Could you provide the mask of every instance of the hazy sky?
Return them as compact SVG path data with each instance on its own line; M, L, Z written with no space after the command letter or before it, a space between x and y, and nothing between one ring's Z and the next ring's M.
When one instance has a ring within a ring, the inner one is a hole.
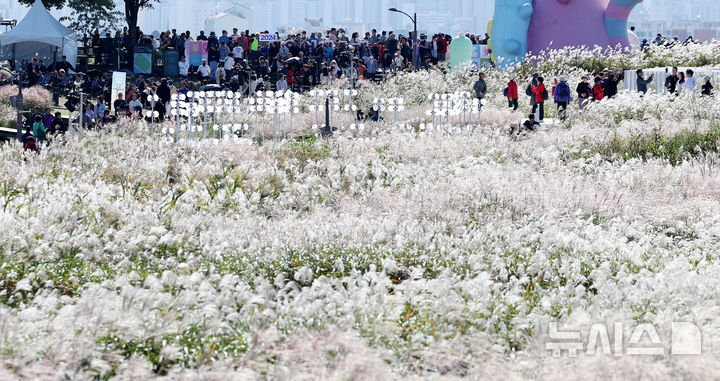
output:
M421 13L424 23L450 29L454 26L461 29L474 28L473 32L484 32L483 27L492 16L495 0L299 0L162 0L166 5L163 11L146 11L147 15L140 20L146 29L153 28L162 29L176 23L192 23L191 29L201 28L206 18L223 10L236 3L242 3L254 6L258 9L274 9L261 16L255 15L256 24L274 24L297 27L302 25L288 25L293 23L301 24L304 17L312 17L323 16L326 26L337 24L339 20L348 20L360 24L401 29L409 27L403 17L387 17L387 7L395 7L413 12ZM690 19L683 14L702 15L702 21L720 21L720 0L644 0L630 19L647 16L657 19ZM0 0L0 16L7 18L22 19L27 9L15 0ZM53 12L58 17L69 14L67 9ZM122 0L116 0L116 4L123 4ZM335 9L329 10L329 3ZM293 7L301 8L297 12Z

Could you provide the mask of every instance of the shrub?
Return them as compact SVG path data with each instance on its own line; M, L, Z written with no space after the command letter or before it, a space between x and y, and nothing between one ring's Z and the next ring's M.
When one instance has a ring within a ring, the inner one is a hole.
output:
M52 107L52 93L41 86L35 86L24 90L23 91L23 97L24 101L23 108L25 110L33 110L36 106L41 108ZM7 104L11 104L11 96L17 95L18 89L16 85L8 85L0 87L0 103Z

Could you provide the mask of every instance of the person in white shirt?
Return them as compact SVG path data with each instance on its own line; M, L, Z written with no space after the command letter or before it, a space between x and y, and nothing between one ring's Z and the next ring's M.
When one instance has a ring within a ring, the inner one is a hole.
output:
M226 72L223 66L219 65L216 70L215 76L216 82L218 85L222 85L224 83L226 76Z
M404 67L404 57L399 54L401 53L397 52L393 60L393 72L396 72L399 68L401 71Z
M233 69L235 62L235 61L232 56L230 56L230 55L226 57L224 61L224 67L226 71L229 71Z
M244 51L243 47L240 46L240 43L233 48L232 53L233 57L237 60L241 60L243 57Z
M137 95L133 95L131 100L129 104L129 108L130 112L132 112L135 117L142 114L142 109L143 107L141 102L139 102Z
M690 69L686 69L686 79L683 85L683 90L688 93L691 94L695 94L696 92L696 80L694 76L694 71Z
M276 91L283 91L288 89L288 83L287 83L285 75L281 75L280 79L276 82Z
M182 56L178 64L180 77L184 78L188 78L189 70L190 66L185 56Z
M200 78L202 80L208 79L210 77L211 69L206 60L204 59L203 58L201 66L199 66L196 73Z

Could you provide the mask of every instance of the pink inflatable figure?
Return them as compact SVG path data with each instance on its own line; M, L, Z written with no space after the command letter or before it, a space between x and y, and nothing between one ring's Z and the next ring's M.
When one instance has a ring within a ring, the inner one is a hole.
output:
M630 48L627 27L627 20L632 9L643 0L496 0L495 13L491 35L494 52L500 60L499 67L506 67L520 60L527 52L538 53L544 50L584 46L591 48L597 46Z
M556 49L572 46L586 46L591 48L595 46L608 47L630 47L627 31L627 20L632 9L643 0L533 0L534 11L528 31L528 51L536 53L549 48Z

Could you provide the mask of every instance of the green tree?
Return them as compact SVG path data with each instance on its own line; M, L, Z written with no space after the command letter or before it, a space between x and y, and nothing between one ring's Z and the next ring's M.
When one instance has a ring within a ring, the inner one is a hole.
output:
M117 29L116 25L122 13L118 11L114 10L115 6L114 0L67 0L67 6L74 10L73 15L69 17L64 17L59 20L63 22L69 22L69 27L74 30L89 35L95 30L112 30Z
M134 45L137 40L138 36L136 31L139 12L143 9L152 8L154 3L159 0L124 0L126 21L128 26L130 35Z
M50 9L54 8L59 9L64 7L67 2L67 0L42 0L42 1L46 8ZM19 0L20 5L21 4L28 5L33 5L35 2L35 0Z

